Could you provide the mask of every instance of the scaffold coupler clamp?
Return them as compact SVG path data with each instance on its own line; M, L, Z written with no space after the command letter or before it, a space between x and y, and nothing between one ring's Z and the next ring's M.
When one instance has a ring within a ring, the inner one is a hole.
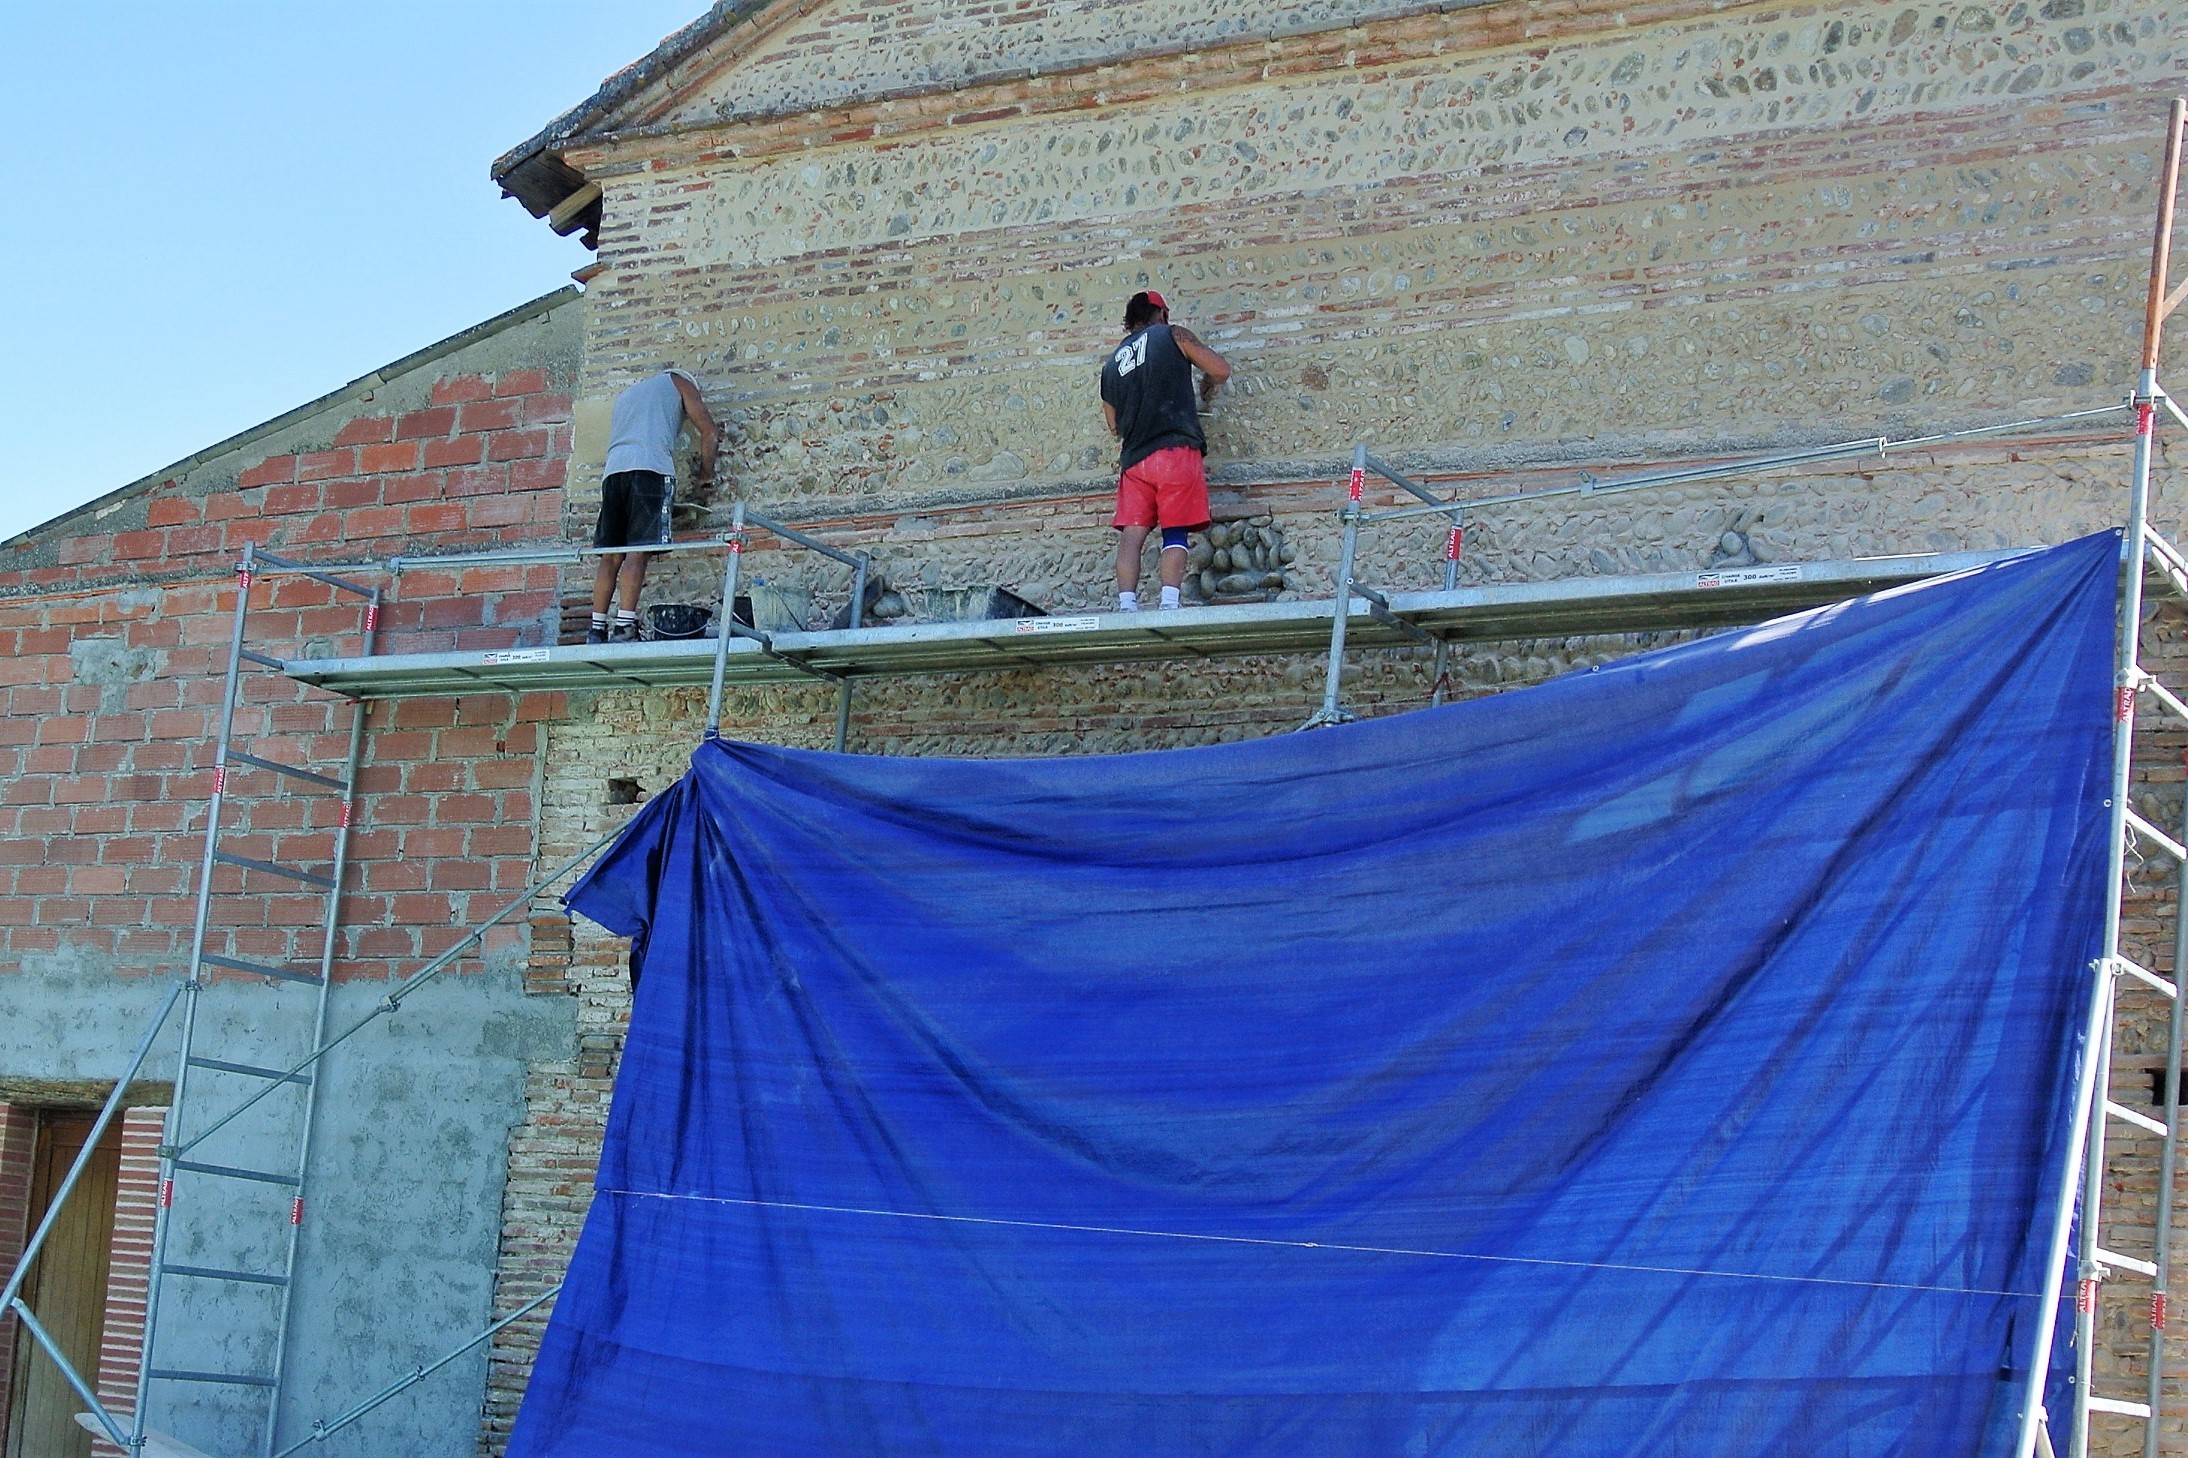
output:
M2101 1285L2113 1274L2109 1268L2092 1259L2082 1262L2079 1268L2075 1307L2078 1313L2095 1313Z

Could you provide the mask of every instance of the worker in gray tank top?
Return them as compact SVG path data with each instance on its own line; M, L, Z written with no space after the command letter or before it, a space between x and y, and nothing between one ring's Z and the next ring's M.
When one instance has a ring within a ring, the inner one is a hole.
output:
M622 390L613 406L601 505L593 540L596 549L634 548L629 552L610 551L598 559L587 643L630 642L638 640L637 606L650 554L642 548L669 543L675 443L687 418L698 433L700 446L694 485L705 485L712 477L720 433L693 379L682 371L671 368ZM613 628L608 618L611 597L618 598Z

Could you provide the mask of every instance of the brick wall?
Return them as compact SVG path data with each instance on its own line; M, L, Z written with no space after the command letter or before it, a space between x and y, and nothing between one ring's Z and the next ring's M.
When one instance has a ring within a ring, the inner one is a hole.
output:
M172 967L186 957L237 585L233 562L246 542L318 562L539 539L558 525L570 398L534 366L490 376L458 373L432 379L419 410L358 410L331 428L331 445L245 457L218 490L164 479L127 504L143 525L122 532L74 518L16 547L44 562L13 569L0 551L0 976L40 957L91 955L132 974ZM344 972L379 976L445 948L494 899L528 882L536 726L555 704L494 697L416 702L374 711L359 788ZM562 584L554 566L412 571L398 578L363 565L351 574L390 593L379 623L382 652L555 641ZM235 743L263 757L340 775L354 705L246 665ZM244 856L325 867L342 814L340 801L243 768L230 777L226 848ZM253 583L246 646L282 658L360 652L362 602L316 581L277 572ZM279 961L316 959L320 900L279 881L224 871L218 920L234 930L234 955Z
M133 1417L150 1268L158 1181L158 1153L166 1110L162 1107L127 1108L121 1114L120 1155L104 1321L95 1385L101 1404L118 1417ZM122 1451L102 1438L93 1441L93 1458L123 1458Z
M51 560L20 571L0 557L0 590L77 587L129 578L226 573L247 543L304 557L352 559L483 545L553 534L568 443L570 397L536 368L521 368L490 378L463 375L434 379L423 408L394 413L363 410L342 421L322 448L259 455L241 468L229 489L194 491L180 480L163 480L130 503L130 527L109 527L99 512L77 513L12 544L21 553L51 545Z
M36 1114L31 1107L0 1101L0 1273L12 1273L28 1241L30 1200L35 1154ZM14 1375L14 1354L20 1324L12 1312L0 1312L0 1448L5 1448L9 1415L8 1408Z

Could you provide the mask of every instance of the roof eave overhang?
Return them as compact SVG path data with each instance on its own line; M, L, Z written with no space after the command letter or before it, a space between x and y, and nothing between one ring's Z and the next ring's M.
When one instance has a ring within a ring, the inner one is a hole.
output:
M725 32L782 0L717 0L704 15L664 39L652 52L609 77L593 95L555 119L538 133L494 161L489 172L505 196L517 199L534 217L545 219L588 184L585 176L563 160L564 151L610 130L624 108Z

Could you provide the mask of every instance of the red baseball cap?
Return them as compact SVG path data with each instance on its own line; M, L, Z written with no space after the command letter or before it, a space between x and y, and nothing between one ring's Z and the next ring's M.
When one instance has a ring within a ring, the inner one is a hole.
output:
M1145 293L1149 303L1156 310L1166 312L1168 311L1167 303L1162 294L1154 290L1146 290Z

